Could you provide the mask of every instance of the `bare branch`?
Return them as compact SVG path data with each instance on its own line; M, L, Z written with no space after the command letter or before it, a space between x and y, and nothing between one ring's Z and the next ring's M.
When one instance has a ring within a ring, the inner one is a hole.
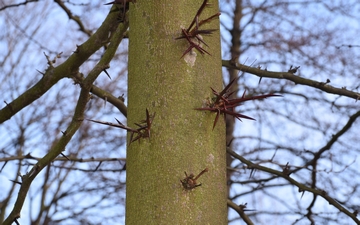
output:
M233 151L229 148L226 148L227 153L239 160L243 163L247 165L248 169L255 169L263 171L272 174L276 175L288 181L292 184L296 186L302 191L307 191L312 193L315 195L320 196L326 200L330 205L332 205L345 214L358 224L360 224L360 221L353 212L351 212L344 207L337 201L328 195L326 191L313 188L311 188L293 179L282 171L278 171L270 168L259 165L252 162L239 155Z
M243 207L239 207L241 206L235 204L235 203L228 199L227 201L227 205L231 208L235 210L240 216L247 225L254 225L254 224L251 220L244 212L244 211Z
M92 32L91 31L86 29L84 25L78 16L74 16L70 10L71 9L67 8L63 1L59 0L54 0L65 12L68 15L69 19L74 20L78 25L80 30L82 31L90 37L92 34Z
M17 7L23 5L25 5L32 2L37 2L40 0L28 0L20 3L14 4L12 4L6 5L0 8L0 11L4 10L8 8Z
M344 96L355 99L356 101L360 99L360 93L355 92L348 90L345 88L337 88L330 85L325 82L321 82L297 76L292 73L288 72L274 72L260 69L248 66L235 62L228 60L222 60L222 64L224 67L237 69L260 77L265 77L279 79L284 79L292 81L296 84L299 84L316 88L321 90L325 92L337 95Z

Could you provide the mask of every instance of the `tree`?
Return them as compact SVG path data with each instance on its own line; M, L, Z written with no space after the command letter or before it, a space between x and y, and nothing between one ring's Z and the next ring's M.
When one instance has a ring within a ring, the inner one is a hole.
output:
M129 19L131 23L129 49L129 78L128 82L129 94L129 125L139 121L144 117L146 107L151 112L156 113L151 126L151 140L129 145L127 153L127 183L126 224L168 224L178 221L188 224L194 223L199 224L209 223L224 224L227 218L226 207L225 158L225 138L224 127L219 120L219 126L212 132L212 125L213 115L203 113L193 109L201 106L206 99L212 97L210 87L221 89L221 67L219 33L215 33L204 41L211 47L211 57L203 57L200 53L195 51L181 58L179 52L186 50L189 44L186 40L175 40L181 28L189 26L199 6L198 2L177 1L164 6L162 2L138 2L132 7L133 11ZM184 169L187 173L200 173L206 166L209 171L200 178L205 184L193 191L184 189L178 179L183 178ZM216 4L209 10L203 10L198 20L202 20L217 12ZM217 20L208 25L216 25Z
M194 110L207 105L214 96L210 87L218 92L222 90L219 51L219 31L212 31L210 35L201 35L209 46L193 47L192 53L181 56L191 44L187 39L177 39L190 24L203 1L190 3L183 1L169 4L140 1L130 3L129 20L120 4L113 6L103 23L95 14L107 14L108 8L101 3L76 4L56 0L52 3L27 1L20 3L2 3L1 9L6 27L0 43L8 48L1 54L3 81L0 87L5 104L0 113L2 175L6 193L1 195L1 221L9 225L21 212L22 220L28 216L33 224L70 223L88 224L117 223L123 215L118 209L115 214L111 209L124 205L125 171L125 153L118 147L128 145L126 170L127 206L127 223L131 224L137 219L143 221L152 213L159 222L168 219L199 221L220 219L225 224L225 151L228 158L229 220L236 223L240 219L249 224L280 220L290 223L357 223L357 181L351 178L358 176L356 160L358 136L355 129L359 113L356 101L359 97L356 67L357 46L350 34L353 28L351 22L338 23L328 18L339 18L343 21L356 20L356 2L338 3L265 1L261 2L247 1L224 2L220 3L223 60L222 65L231 75L224 70L225 86L235 77L239 77L238 85L231 86L241 97L245 89L247 97L279 92L284 97L248 102L236 110L255 118L256 122L235 123L234 118L228 115L226 145L222 116L212 131L216 113ZM209 170L197 180L203 185L187 191L190 173L199 174L206 166ZM122 37L129 37L129 95L124 88L127 48L127 40ZM197 22L218 12L215 1L211 7L206 7ZM44 64L43 50L48 64L46 69L40 69L40 76L34 77L34 69ZM201 29L216 29L219 21L215 17ZM72 31L54 33L43 18L51 15L51 23L57 30ZM94 123L86 119L110 122L126 130ZM56 9L61 9L70 20L54 17ZM146 130L150 126L138 123L147 118L151 121L150 133ZM186 63L193 58L197 58L192 67ZM128 115L127 125L118 124L114 118L123 123ZM200 54L201 47L212 55ZM129 145L131 139L144 136ZM26 16L32 16L33 20L25 20ZM128 20L131 28L127 34ZM106 212L99 217L99 210ZM247 207L256 211L246 211Z

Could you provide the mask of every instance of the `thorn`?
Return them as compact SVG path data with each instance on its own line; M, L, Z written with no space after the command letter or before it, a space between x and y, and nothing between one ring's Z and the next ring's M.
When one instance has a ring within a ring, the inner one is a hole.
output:
M118 99L122 101L123 102L125 102L124 94L120 95L122 96L118 96Z
M46 74L36 69L36 71L44 76Z
M65 158L70 161L70 160L66 155L61 152L60 154Z
M11 181L17 184L23 185L22 184L21 182L15 180L9 179Z
M14 112L13 108L12 108L11 104L10 104L5 101L3 102L5 103L8 108L9 106L10 111L13 112Z
M250 179L255 173L255 168L249 167L247 168L252 170L251 171L249 177Z
M104 5L117 4L122 4L132 2L132 3L136 3L136 0L114 0L116 1L109 2L104 4Z
M234 139L234 136L229 142L227 145L227 147L230 147Z
M306 190L302 190L300 187L298 190L299 193L302 192L301 198L301 200L304 195L305 191Z
M291 173L289 163L288 161L287 163L283 169L283 171L282 171L285 175L289 176Z
M76 45L76 51L75 49L74 53L79 53L80 51L80 49L81 45Z
M16 225L20 225L20 223L16 220L19 218L15 218L14 221L16 224Z
M353 213L356 218L358 214L358 210L355 210Z
M112 79L110 75L109 74L106 69L102 70L104 71L110 80Z
M289 70L287 71L290 73L295 74L300 67L301 66L294 67L291 65Z

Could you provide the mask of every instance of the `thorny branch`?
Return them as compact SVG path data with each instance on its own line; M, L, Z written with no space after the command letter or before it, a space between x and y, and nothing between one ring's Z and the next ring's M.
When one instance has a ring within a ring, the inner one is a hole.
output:
M358 111L349 117L349 119L342 129L337 132L336 134L332 135L332 137L325 146L322 147L319 151L314 154L314 158L306 164L306 166L311 165L313 165L313 163L320 159L321 155L326 151L330 149L338 139L350 129L355 122L360 116L360 111Z
M58 157L53 160L54 161L63 161L82 162L80 163L89 162L96 162L115 161L126 161L126 158L96 158L92 157L88 158L81 158L69 156L65 156L67 157ZM22 160L26 159L39 161L40 159L41 161L41 157L35 157L28 153L29 154L19 156L15 156L0 158L0 162L5 162L17 160ZM0 171L1 173L1 169Z
M84 80L72 120L60 139L49 151L45 156L38 161L26 175L22 176L22 183L13 208L8 216L2 224L9 225L16 221L19 217L28 192L31 184L38 174L47 166L59 155L60 155L81 125L84 117L84 113L90 96L90 90L94 82L113 57L117 48L121 41L128 24L114 25L116 21L115 15L110 13L102 25L83 45L78 47L78 50L61 65L46 72L52 74L45 74L39 82L0 111L0 123L7 120L12 116L29 104L30 104L45 93L61 79L70 76L78 71L79 67L96 51L103 45L98 40L109 40L109 33L113 33L110 37L112 41L104 55L98 63ZM89 47L84 49L84 46ZM120 35L113 35L115 33Z
M79 27L80 30L89 36L91 36L92 32L91 31L86 29L84 25L78 16L74 16L70 9L66 6L64 2L60 0L55 0L55 1L65 12L68 16L70 20L71 19L77 23Z
M293 179L283 171L280 171L276 170L256 164L250 161L239 155L232 150L228 147L227 146L226 150L228 154L239 160L243 163L246 164L248 169L255 170L260 170L283 178L299 188L299 192L302 192L307 191L312 193L315 195L320 196L326 200L330 205L332 205L345 214L351 218L358 224L360 224L360 220L357 218L356 211L352 212L351 212L340 204L340 203L328 195L326 191L314 188L311 188Z
M254 224L251 220L244 212L244 207L241 206L243 205L236 205L235 203L228 199L227 201L227 205L231 208L235 210L240 216L247 225L252 225Z
M114 35L117 31L120 34L115 37L121 40L123 36L121 34L125 33L128 27L128 22L120 25L117 23L116 14L110 13L102 25L90 38L81 45L78 48L67 60L57 67L48 69L43 76L37 83L15 99L7 104L5 107L0 110L0 123L1 123L9 119L18 112L42 96L54 85L60 80L64 78L73 78L73 74L78 74L79 67L95 52L102 47L104 43L108 42ZM113 44L118 41L113 40ZM109 33L111 34L109 38Z
M28 3L33 2L37 2L40 0L26 0L26 1L19 3L6 5L1 8L0 7L0 11L4 10L8 8L21 6L22 5L26 5Z
M142 138L150 138L150 131L153 119L154 119L155 115L155 113L151 115L149 113L148 109L146 109L146 119L141 121L140 123L135 123L135 125L139 128L132 128L125 125L115 118L118 124L114 124L109 122L100 121L89 119L88 118L89 121L101 124L115 127L123 129L131 133L129 145L133 142ZM138 135L134 139L134 134Z
M328 84L330 82L324 81L326 82L321 82L297 76L290 72L276 72L264 70L259 69L254 67L248 66L235 62L231 60L222 60L222 64L224 67L237 69L241 71L249 73L257 76L261 78L264 77L279 79L284 79L292 81L296 84L299 84L316 88L321 90L325 92L341 96L346 96L355 99L356 101L360 99L360 93L352 91L346 89L346 87L338 88L332 86Z
M91 93L104 100L106 104L106 102L108 102L112 104L113 106L117 107L122 114L126 117L127 117L127 108L125 104L124 103L124 98L120 96L121 97L116 97L110 93L100 88L95 85L93 85L91 89L90 88ZM80 73L78 73L73 75L73 80L74 78L75 82L81 86L85 85L84 84L84 76Z

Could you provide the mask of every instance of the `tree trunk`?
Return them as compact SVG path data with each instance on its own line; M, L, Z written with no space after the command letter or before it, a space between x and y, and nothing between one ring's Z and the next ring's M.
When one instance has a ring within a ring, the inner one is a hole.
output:
M242 13L243 9L243 5L242 0L236 0L235 3L233 22L233 27L230 33L232 37L231 40L231 44L230 51L232 59L237 61L241 55L241 41L242 35L241 22L243 15ZM227 145L231 142L230 146L233 150L232 146L234 137L235 122L235 118L227 115L226 120L226 141ZM238 70L232 68L228 68L229 78L229 82L238 77L239 75ZM228 196L230 192L231 182L231 176L234 170L227 170L227 174ZM231 168L231 165L234 159L230 154L227 154L227 168ZM229 90L230 94L231 92L238 93L239 91L239 85L232 85Z
M176 1L155 1L139 0L134 4L130 4L130 24L128 96L128 127L146 118L146 107L151 113L156 113L151 129L151 139L142 139L131 144L128 148L127 155L126 224L223 224L227 224L227 213L226 198L227 194L226 179L225 140L225 123L221 116L214 130L213 125L215 114L209 112L194 110L205 105L213 96L210 87L222 91L222 76L220 50L220 39L219 30L210 36L203 36L204 40L210 47L203 46L211 55L202 55L197 50L180 58L184 51L190 46L186 39L174 40L181 35L181 28L188 28L203 1ZM184 171L196 175L208 167L208 172L201 176L198 180L202 185L191 190L186 190L180 181L185 178ZM212 7L206 7L198 20L205 19L218 12L218 2L210 2ZM219 20L215 19L200 29L219 29Z

